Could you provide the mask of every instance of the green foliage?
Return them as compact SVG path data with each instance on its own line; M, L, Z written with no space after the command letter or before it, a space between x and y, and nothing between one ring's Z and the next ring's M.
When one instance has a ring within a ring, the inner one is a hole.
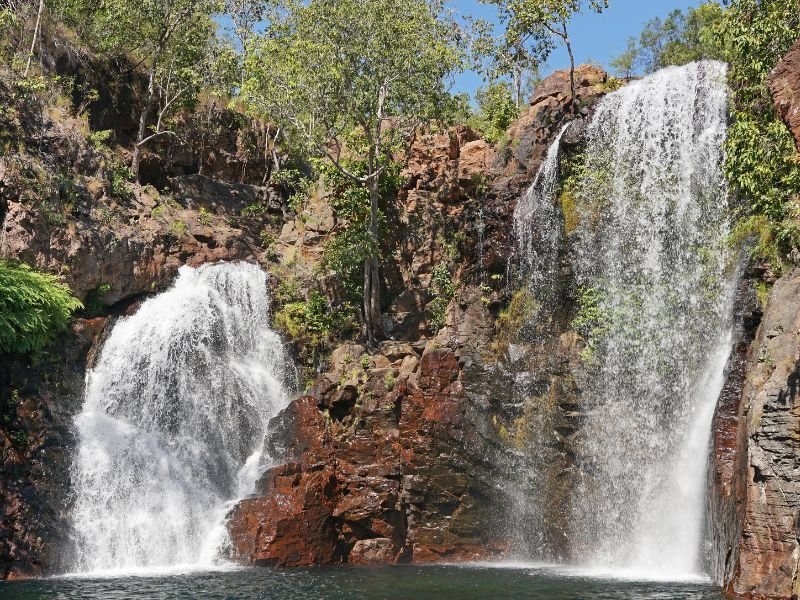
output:
M200 207L198 214L198 223L206 227L211 225L213 217L212 213L204 207Z
M581 354L581 358L589 363L595 354L598 344L604 334L608 332L609 326L609 317L602 308L602 295L596 288L585 286L580 286L577 297L578 309L575 317L572 322L572 326L586 341L586 346Z
M65 328L73 312L82 307L80 301L73 297L69 289L54 276L36 271L26 265L7 261L0 261L0 353L26 353L42 349L53 340L56 334Z
M733 0L721 19L714 25L713 31L723 42L723 57L730 63L729 82L733 90L733 120L726 143L725 172L735 194L748 202L751 215L766 217L769 223L769 234L765 233L765 221L761 219L750 220L750 225L757 223L759 231L755 248L757 255L770 261L778 274L782 267L781 257L800 245L800 164L791 134L776 114L767 83L767 76L794 41L800 28L800 3L796 0Z
M559 42L565 46L573 64L571 41L567 26L572 17L587 8L600 12L609 5L609 0L483 0L484 2L497 5L500 19L506 26L504 47L511 57L524 57L525 62L537 65L544 63ZM519 62L511 59L512 63Z
M91 145L95 148L103 148L107 146L110 139L113 134L113 130L101 130L90 133L89 137L89 141Z
M511 124L519 115L519 110L515 102L509 85L504 82L499 82L478 89L476 93L478 104L478 112L469 124L479 131L486 140L493 143L498 142Z
M285 127L297 144L302 144L310 155L324 157L338 163L343 145L342 134L358 128L369 138L368 145L372 152L370 173L380 166L376 161L382 158L380 148L390 145L400 129L406 129L439 114L443 102L449 98L444 80L461 62L461 53L453 43L454 29L446 22L442 3L437 0L340 0L336 2L313 0L309 3L293 5L286 13L271 15L272 25L266 33L253 41L252 50L245 58L246 78L242 93L256 112ZM393 127L380 127L388 118L393 120Z
M685 13L680 10L674 10L664 19L656 18L646 23L639 40L639 48L635 60L640 63L645 72L650 73L669 65L681 65L703 59L722 59L722 47L716 29L723 18L723 9L717 2L707 2L695 8L689 8Z
M634 37L628 37L626 50L610 62L610 67L615 70L620 77L629 78L634 76L638 68L641 52Z
M315 181L312 177L308 177L298 169L294 168L283 168L273 174L270 181L275 185L280 186L288 195L288 201L289 207L295 214L299 214L307 202L313 191L315 185Z
M180 220L176 220L171 223L170 227L172 232L176 234L179 237L185 236L188 232L188 225L184 221Z
M447 16L443 0L312 0L291 3L286 13L272 12L270 29L253 42L245 60L245 78L242 93L252 113L280 126L293 145L311 157L326 159L339 173L358 187L368 189L369 215L367 226L353 219L344 234L337 235L327 246L325 265L338 273L347 288L345 295L352 298L357 293L351 280L358 258L364 258L362 289L369 292L363 315L369 339L381 336L380 305L381 188L392 162L392 152L421 124L453 110L446 79L463 63L463 54L454 42L459 32ZM342 191L339 210L360 209L361 191ZM362 169L355 172L344 163L353 162Z
M428 305L428 309L432 312L431 323L434 330L440 330L445 324L447 307L455 295L455 287L447 262L440 262L433 269L431 277L430 289L434 297Z
M245 206L241 211L241 216L247 218L252 218L260 216L266 214L268 210L268 205L259 202Z
M275 313L274 320L275 327L289 336L296 342L308 348L316 347L327 342L334 335L339 334L352 326L352 312L347 308L338 310L331 307L324 295L318 291L313 290L306 300L296 300L285 304Z
M130 168L117 161L113 161L108 169L109 191L110 196L124 201L128 201L132 200L134 194L130 182L134 178Z
M339 232L329 239L324 248L321 267L324 271L335 275L336 282L340 289L342 298L353 305L359 305L363 300L363 263L370 256L381 256L381 248L369 231L371 205L368 190L355 183L326 161L315 161L315 168L320 174L330 195L328 200L342 226ZM380 197L387 201L394 199L403 182L400 163L391 162L380 177L379 189ZM346 161L347 168L356 173L363 173L367 167L358 161ZM386 222L383 210L378 210L379 228L385 230Z

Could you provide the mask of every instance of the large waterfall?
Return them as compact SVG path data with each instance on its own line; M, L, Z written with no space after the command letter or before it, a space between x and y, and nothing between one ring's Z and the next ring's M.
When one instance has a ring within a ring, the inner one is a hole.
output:
M74 524L78 554L76 570L82 572L111 571L213 565L226 539L224 520L231 503L251 491L263 464L262 451L268 420L289 401L284 388L284 352L279 338L269 327L269 301L266 274L256 266L243 263L225 263L192 268L182 267L173 288L143 303L135 315L119 320L104 344L98 362L88 375L84 408L76 420L80 443L72 473L75 493Z
M723 382L724 368L730 350L734 263L729 247L729 210L722 166L727 117L726 66L715 61L668 68L606 96L598 105L587 132L579 185L575 197L580 222L567 242L576 277L578 315L587 345L581 356L585 375L581 398L582 418L572 445L575 456L567 534L572 559L580 565L605 570L628 570L654 577L680 577L701 572L706 463L713 410ZM549 205L525 211L533 215L553 210L553 184L545 177L532 197ZM531 256L529 237L519 236L522 255ZM536 222L517 223L517 229L536 226Z

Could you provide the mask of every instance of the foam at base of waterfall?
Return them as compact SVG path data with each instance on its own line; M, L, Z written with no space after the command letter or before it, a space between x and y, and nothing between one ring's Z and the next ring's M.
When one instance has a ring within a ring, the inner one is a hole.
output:
M227 539L225 516L238 499L254 491L255 481L264 467L263 446L269 419L289 402L284 387L286 359L280 338L269 328L269 299L266 274L257 266L244 263L221 263L194 268L182 267L173 288L143 303L135 315L118 320L103 346L96 366L88 373L84 409L75 419L79 444L71 472L75 497L73 516L76 551L75 570L80 573L124 575L216 569L225 564L219 553Z

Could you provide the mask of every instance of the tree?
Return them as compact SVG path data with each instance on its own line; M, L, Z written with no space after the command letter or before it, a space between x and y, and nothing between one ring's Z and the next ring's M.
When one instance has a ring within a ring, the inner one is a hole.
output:
M722 50L719 44L719 37L714 34L713 26L722 19L723 8L715 2L707 2L697 7L688 9L685 14L680 10L674 10L665 19L655 18L646 23L640 35L640 45L642 58L646 72L652 72L669 65L680 65L699 60L720 57Z
M476 98L478 102L477 127L482 133L484 138L491 142L497 142L503 135L513 120L519 116L519 109L514 101L513 94L509 87L508 83L500 81L478 89L476 93Z
M620 76L629 79L633 77L640 60L640 50L634 37L628 37L626 50L617 57L611 61L610 66L615 69Z
M142 147L154 138L164 135L175 135L175 131L167 126L167 119L184 103L190 101L199 81L197 71L215 29L211 16L222 8L217 0L104 0L92 8L91 16L84 19L82 33L95 47L104 52L128 55L136 61L134 68L146 67L148 81L143 106L140 113L131 166L134 176L138 179ZM147 131L155 107L157 111L154 129Z
M512 98L517 109L521 108L523 99L523 92L531 80L538 80L539 73L538 69L541 59L535 52L536 48L529 48L519 39L510 39L504 36L498 38L494 36L492 25L483 19L471 20L472 41L471 49L476 70L484 74L484 78L493 84L499 80L508 77L510 81Z
M567 26L572 16L582 11L585 5L598 12L608 7L609 0L482 0L498 6L500 17L506 25L506 39L509 48L528 47L530 52L543 61L549 56L557 42L563 43L570 58L570 89L573 106L577 106L574 75L575 69L575 61Z
M283 15L272 14L270 28L252 43L252 50L244 61L247 74L242 94L258 114L279 125L312 156L324 158L353 183L368 190L370 208L368 253L364 261L363 312L366 334L370 342L382 336L381 305L379 200L381 179L391 159L389 150L421 123L435 116L443 100L447 99L446 78L460 65L461 55L452 42L455 29L447 22L442 0L312 0L307 3L292 3ZM360 170L352 169L347 159L358 159Z

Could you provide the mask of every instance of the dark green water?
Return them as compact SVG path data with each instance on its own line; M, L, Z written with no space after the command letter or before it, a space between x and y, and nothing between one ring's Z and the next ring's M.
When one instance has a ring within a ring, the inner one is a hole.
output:
M163 576L90 579L86 578L56 578L38 581L0 583L0 598L7 600L63 599L110 600L144 598L157 600L202 598L234 600L281 599L406 599L419 600L427 598L460 600L501 598L618 600L623 599L671 600L675 599L722 600L722 595L718 589L706 583L661 583L606 579L572 574L559 574L552 569L436 566L432 567L396 566L376 568L349 567L281 570L256 569Z

